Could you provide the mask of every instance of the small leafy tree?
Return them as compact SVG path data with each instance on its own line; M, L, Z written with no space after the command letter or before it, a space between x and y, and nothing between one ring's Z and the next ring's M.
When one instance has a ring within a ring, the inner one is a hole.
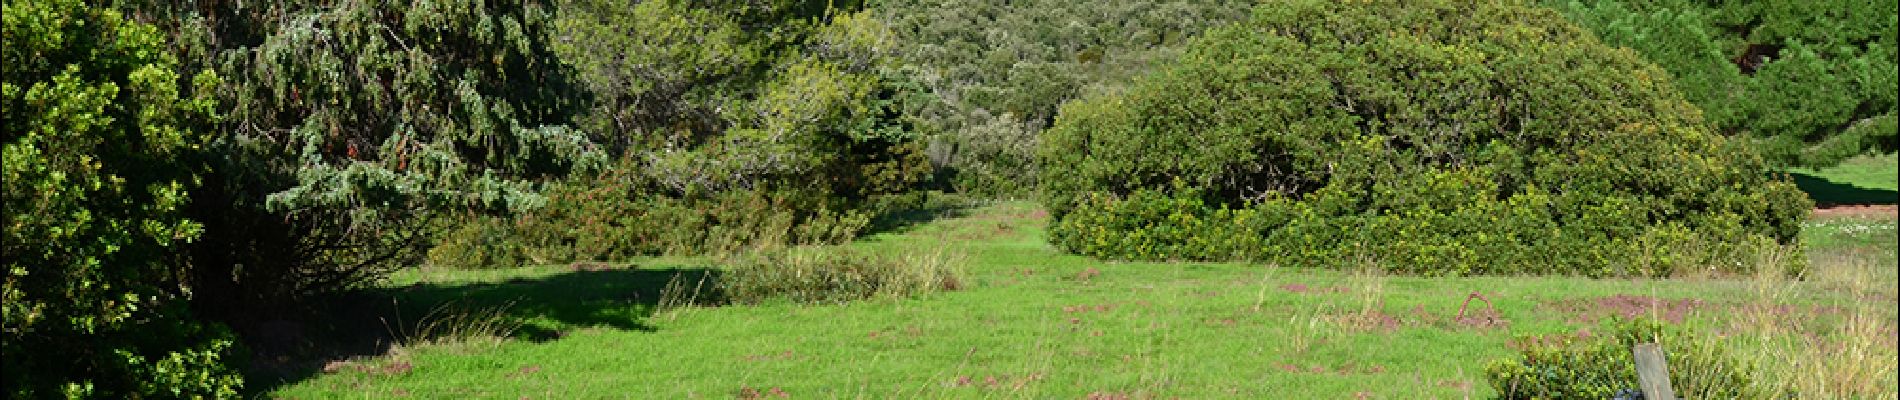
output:
M4 186L3 285L0 290L5 315L0 341L5 367L0 377L8 398L230 397L242 381L227 365L234 342L219 328L193 321L182 300L190 291L181 285L181 249L200 235L203 226L184 217L189 190L198 182L195 169L182 161L201 149L207 137L195 128L210 118L213 101L181 91L181 80L204 90L218 83L216 75L204 74L182 80L157 28L129 21L116 11L89 7L76 0L7 0L4 5L4 47L0 47L4 128L0 130L0 180Z
M1053 218L1050 240L1065 249L1103 257L1181 259L1272 258L1289 263L1323 265L1375 258L1393 270L1426 274L1569 273L1598 276L1667 275L1684 268L1718 266L1746 272L1760 250L1793 243L1809 201L1791 183L1770 178L1761 159L1739 143L1714 134L1661 70L1626 51L1608 48L1552 11L1513 3L1296 1L1257 9L1249 21L1208 32L1176 60L1121 91L1072 101L1042 138L1043 188Z
M723 2L572 0L561 3L553 48L594 101L575 121L595 136L615 162L603 171L578 174L550 189L552 206L515 219L509 227L464 231L458 238L480 238L474 233L509 231L531 249L523 253L537 262L618 258L638 254L672 253L699 254L778 244L833 243L855 237L883 199L911 191L931 173L919 147L920 129L907 110L922 92L890 67L892 32L850 2L805 1ZM494 258L462 256L441 248L430 257L447 265ZM471 243L449 243L453 248L506 250L508 242L486 247Z

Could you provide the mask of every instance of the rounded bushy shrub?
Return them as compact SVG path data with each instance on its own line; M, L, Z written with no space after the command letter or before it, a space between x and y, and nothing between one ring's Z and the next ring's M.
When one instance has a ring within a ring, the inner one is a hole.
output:
M1375 260L1395 270L1427 274L1570 273L1597 276L1667 275L1686 267L1752 270L1760 252L1793 243L1810 201L1789 182L1770 176L1761 159L1740 143L1717 136L1674 88L1668 75L1627 50L1610 48L1554 13L1522 4L1450 1L1402 2L1293 1L1257 9L1249 21L1209 31L1175 61L1119 91L1069 103L1042 139L1043 191L1052 215L1051 241L1063 249L1101 257L1139 259L1272 259L1301 265Z

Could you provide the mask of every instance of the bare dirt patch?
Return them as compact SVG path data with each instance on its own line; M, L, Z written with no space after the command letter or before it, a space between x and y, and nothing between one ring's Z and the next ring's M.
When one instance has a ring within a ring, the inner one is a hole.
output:
M1546 304L1547 309L1571 315L1571 321L1588 324L1610 317L1633 318L1652 315L1671 323L1681 323L1689 313L1707 304L1701 299L1686 299L1668 300L1645 296L1620 294L1612 296L1594 298L1565 300Z
M1826 205L1820 206L1813 210L1813 216L1817 218L1850 217L1876 217L1880 216L1891 217L1900 216L1900 205L1888 204L1844 204L1842 205Z
M1307 294L1345 293L1351 291L1347 288L1338 286L1322 287L1315 287L1300 283L1292 283L1279 286L1281 290L1292 293Z

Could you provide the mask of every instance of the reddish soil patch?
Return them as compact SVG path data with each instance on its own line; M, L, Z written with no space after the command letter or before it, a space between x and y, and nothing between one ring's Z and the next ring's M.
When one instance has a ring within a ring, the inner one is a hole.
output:
M1377 331L1385 333L1395 332L1405 323L1392 315L1375 310L1367 312L1350 314L1339 317L1339 323L1354 331Z
M1547 304L1547 308L1573 315L1571 321L1588 324L1610 317L1632 318L1653 315L1671 323L1680 323L1692 311L1705 305L1704 301L1696 299L1665 300L1647 296L1625 295L1616 295L1591 299L1576 299Z
M954 388L971 387L986 389L1021 389L1032 383L1045 379L1045 375L1041 373L1033 373L1013 376L1008 374L996 375L987 375L979 377L973 376L959 376L947 385Z
M1327 293L1345 293L1349 291L1348 288L1336 286L1326 287L1311 287L1307 285L1298 283L1281 285L1280 289L1288 292L1305 294L1310 293L1322 294Z
M790 398L789 394L778 387L774 387L767 389L757 389L749 387L742 387L737 394L736 397L740 399L786 398Z
M1454 318L1454 322L1470 328L1487 329L1501 328L1509 326L1509 320L1505 319L1493 309L1487 308L1471 310L1466 315Z
M1090 281L1093 278L1100 275L1101 271L1095 268L1091 267L1082 271L1076 275L1075 280L1086 282Z
M1080 305L1062 306L1062 310L1066 313L1091 313L1089 312L1102 313L1112 311L1120 305L1113 303L1105 303L1103 304L1092 305L1084 304Z
M1887 204L1883 205L1851 204L1839 205L1835 204L1819 205L1813 212L1814 217L1846 217L1883 216L1892 217L1900 215L1900 205Z
M1382 373L1386 370L1381 365L1360 366L1350 363L1345 364L1335 368L1330 368L1323 365L1315 365L1308 367L1302 367L1297 365L1285 363L1280 363L1276 365L1279 369L1290 373L1301 374L1322 374L1331 373L1339 375L1368 375Z

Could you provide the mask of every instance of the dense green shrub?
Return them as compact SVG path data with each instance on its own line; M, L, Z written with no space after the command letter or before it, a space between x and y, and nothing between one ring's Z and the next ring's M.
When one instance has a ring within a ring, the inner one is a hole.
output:
M1707 119L1721 132L1750 139L1769 161L1787 165L1830 166L1845 158L1868 151L1893 152L1900 149L1900 127L1896 126L1900 81L1900 0L1819 0L1713 1L1695 0L1545 0L1545 4L1562 12L1577 24L1594 31L1606 44L1630 47L1672 74L1686 98L1704 109Z
M1729 354L1722 343L1712 338L1696 335L1691 329L1667 326L1652 319L1618 320L1606 322L1603 333L1585 337L1566 335L1519 338L1513 342L1520 355L1492 361L1485 371L1492 386L1506 399L1611 398L1619 393L1639 388L1631 349L1638 343L1656 343L1663 349L1668 366L1671 383L1677 394L1685 398L1734 399L1764 399L1773 397L1752 379L1756 367Z
M491 256L519 249L531 263L622 259L639 254L720 254L761 247L839 243L857 236L887 198L904 197L932 174L918 139L922 134L907 110L923 94L889 66L890 32L879 23L845 3L834 9L809 1L767 2L758 7L669 1L588 0L563 2L558 51L598 101L577 121L594 132L619 160L607 168L578 174L545 187L548 206L516 215L505 227L467 228L434 250L446 264L483 264L448 260L507 260ZM502 244L476 232L509 232L513 237Z
M1245 17L1248 1L1167 0L1078 1L1056 0L896 0L878 2L871 11L889 26L895 39L891 44L908 73L939 100L919 104L917 114L940 133L932 139L930 154L950 186L957 191L983 196L1031 196L1037 186L1035 150L1038 132L1050 125L1059 105L1088 91L1115 86L1147 69L1152 61L1172 57L1187 40L1205 29Z
M1199 261L1259 258L1264 247L1261 236L1255 233L1259 227L1276 225L1255 209L1213 208L1202 199L1197 189L1176 186L1178 196L1157 190L1141 189L1124 198L1118 199L1096 193L1088 194L1073 212L1056 222L1050 233L1051 240L1078 254L1107 258L1136 259L1175 259Z
M1295 264L1326 264L1373 258L1394 270L1426 274L1567 273L1597 276L1667 275L1684 266L1714 265L1729 271L1750 271L1762 251L1793 243L1809 201L1792 184L1769 176L1762 161L1742 144L1712 133L1672 86L1668 75L1628 51L1609 48L1552 12L1523 5L1440 1L1415 4L1296 1L1258 9L1250 21L1212 31L1192 44L1180 58L1122 91L1091 96L1065 106L1054 127L1044 133L1041 153L1045 201L1052 213L1051 241L1066 250L1119 259L1241 259L1263 257Z
M605 179L592 179L600 185L562 184L547 191L549 206L510 217L455 218L445 222L454 225L429 252L430 266L458 268L485 268L580 261L612 261L647 255L721 255L755 249L802 245L839 244L856 237L869 223L871 210L827 208L823 195L785 191L749 191L724 193L716 197L689 199L639 194Z
M875 298L899 298L940 291L959 289L962 285L961 273L955 265L957 261L942 254L917 254L894 256L865 254L837 248L802 247L759 252L741 256L719 275L715 290L727 301L743 304L754 304L775 299L780 299L800 303L836 303Z
M460 215L453 217L445 217L437 222L444 225L443 232L426 254L426 265L430 267L464 269L519 267L528 262L525 246L517 240L511 223L506 218L482 215Z
M4 313L4 329L0 329L0 352L5 358L0 380L6 398L166 398L235 396L242 380L225 362L235 358L233 342L222 327L196 322L183 304L190 291L181 286L179 249L200 236L203 227L182 214L198 171L182 161L207 140L197 126L212 117L212 102L191 92L218 84L216 74L179 77L160 31L107 9L92 8L76 0L6 0L3 7L0 96L4 124L0 131L0 184L4 184L4 236L0 248L4 277L0 298Z

